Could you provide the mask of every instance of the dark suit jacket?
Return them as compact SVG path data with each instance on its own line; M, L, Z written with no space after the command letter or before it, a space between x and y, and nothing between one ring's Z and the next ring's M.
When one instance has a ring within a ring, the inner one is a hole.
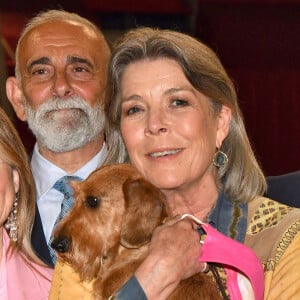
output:
M42 224L39 212L38 207L36 207L36 212L35 219L32 231L31 241L33 248L40 259L48 265L52 267L54 267L54 266L52 262L47 244L43 230Z
M300 171L294 172L278 176L271 176L267 177L268 188L266 196L273 199L285 204L296 207L300 207Z

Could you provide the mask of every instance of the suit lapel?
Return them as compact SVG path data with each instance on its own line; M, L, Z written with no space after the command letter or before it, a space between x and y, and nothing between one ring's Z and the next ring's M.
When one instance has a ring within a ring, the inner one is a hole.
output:
M32 246L39 258L49 266L54 267L53 263L52 262L45 237L42 226L42 224L39 212L38 207L36 207L36 211L34 223L32 231L31 240Z

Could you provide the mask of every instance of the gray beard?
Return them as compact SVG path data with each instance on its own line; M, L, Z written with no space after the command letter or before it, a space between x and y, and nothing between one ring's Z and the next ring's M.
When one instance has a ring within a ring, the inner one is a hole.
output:
M90 107L80 96L75 96L67 99L62 99L57 97L48 99L35 110L31 107L28 101L24 98L26 116L29 127L32 131L40 145L54 152L64 152L73 150L84 146L93 140L97 138L104 129L105 121L105 116L101 104L94 108Z

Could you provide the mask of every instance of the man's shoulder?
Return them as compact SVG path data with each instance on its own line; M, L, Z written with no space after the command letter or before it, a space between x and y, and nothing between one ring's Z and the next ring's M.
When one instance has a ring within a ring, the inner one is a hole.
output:
M266 196L291 206L300 207L300 170L293 172L276 176L270 176L266 178L268 186L267 192Z

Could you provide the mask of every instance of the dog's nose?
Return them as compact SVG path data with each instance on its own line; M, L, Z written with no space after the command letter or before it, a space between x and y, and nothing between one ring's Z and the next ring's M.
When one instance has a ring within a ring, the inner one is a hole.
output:
M70 244L70 239L65 237L59 237L55 239L54 239L51 244L51 247L56 250L56 251L60 253L64 253L64 252L68 251Z

